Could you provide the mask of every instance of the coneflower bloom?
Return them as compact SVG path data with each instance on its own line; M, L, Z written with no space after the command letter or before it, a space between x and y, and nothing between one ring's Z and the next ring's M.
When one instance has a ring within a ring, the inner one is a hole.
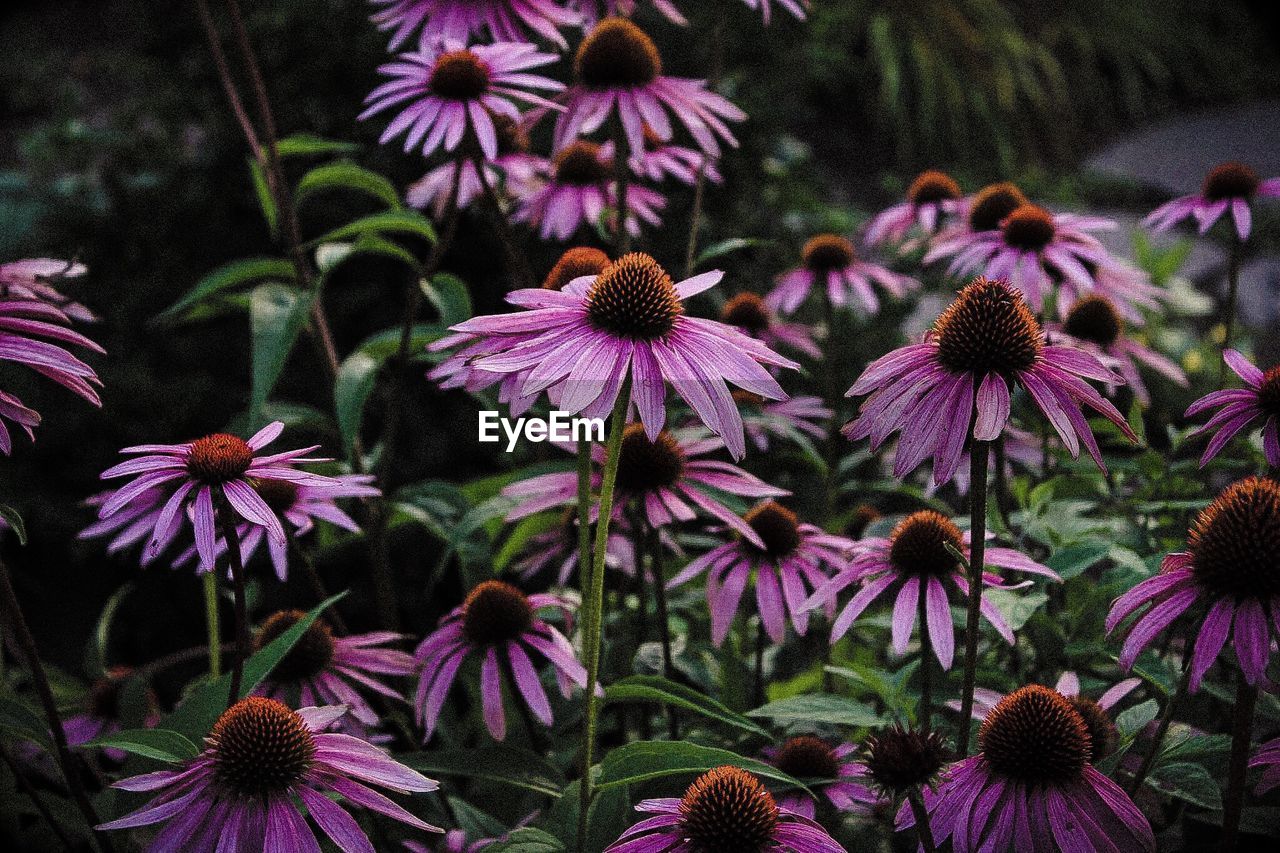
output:
M870 437L873 451L893 433L901 431L893 472L899 479L917 467L927 456L933 455L935 483L949 482L957 467L967 438L989 442L1000 435L1010 416L1010 382L1023 386L1075 458L1082 442L1100 468L1105 469L1098 446L1081 407L1087 406L1113 422L1132 441L1138 440L1118 410L1084 379L1119 385L1124 379L1101 363L1095 356L1075 348L1047 344L1041 327L1027 307L1021 294L1002 281L977 278L965 287L941 315L923 342L892 351L869 365L847 395L868 395L857 418L843 428L852 441Z
M743 0L751 10L758 10L762 12L763 21L766 26L771 22L771 15L772 3L776 2L797 19L802 21L806 19L806 11L809 7L809 0Z
M689 185L695 184L700 174L707 180L717 184L722 182L722 177L716 167L714 159L701 151L662 140L646 125L644 135L644 148L640 151L632 151L627 159L635 175L658 184L668 176Z
M389 48L394 51L421 27L420 41L428 46L446 42L464 44L473 42L472 36L491 35L494 40L509 42L526 42L526 28L563 48L568 44L557 28L579 24L580 17L559 0L371 0L375 5L385 7L371 17L380 30L395 29Z
M1262 776L1255 791L1258 797L1275 788L1280 786L1280 738L1275 738L1261 745L1258 751L1249 761L1249 768L1262 768Z
M113 787L130 792L158 792L153 800L141 809L98 827L107 831L164 823L164 827L150 844L148 850L211 853L216 850L317 850L318 841L292 798L299 798L320 831L344 849L367 850L373 846L354 820L327 792L336 793L350 802L427 832L443 831L424 822L368 786L374 785L404 794L437 790L437 783L399 763L371 744L350 735L325 731L345 713L345 707L307 707L295 711L273 699L248 696L221 714L206 741L203 752L179 769L159 771L118 781Z
M852 243L844 237L834 234L820 234L810 239L801 250L802 266L782 274L773 290L766 296L765 302L771 309L784 314L794 313L815 286L825 287L826 297L834 307L842 307L856 300L866 313L873 314L879 310L880 301L873 285L878 286L894 297L901 298L919 285L913 278L893 271L883 266L859 259Z
M720 322L735 327L775 348L785 345L815 359L821 358L822 352L815 342L812 328L804 324L787 322L779 320L761 297L756 294L744 291L736 294L727 301L721 311Z
M699 511L723 522L761 548L765 545L754 529L716 496L718 492L750 498L778 497L790 494L727 462L701 458L722 449L723 443L717 438L704 438L688 431L672 432L663 429L651 442L642 424L628 424L622 436L616 482L615 511L620 514L625 506L632 503L643 510L647 522L654 528L664 528L676 522L689 522L697 517ZM507 520L516 520L550 508L577 505L577 473L568 471L535 476L506 486L501 494L520 502L508 513ZM592 446L592 488L598 490L602 483L606 452L601 444Z
M529 153L529 142L524 129L507 115L495 114L492 118L498 137L498 154L495 159L478 164L475 159L454 159L433 168L406 190L406 202L412 207L430 210L437 219L443 217L455 195L454 185L457 181L456 202L457 208L466 208L484 193L485 181L492 188L502 187L509 195L522 197L533 191L538 175L547 169L545 159Z
M383 646L405 639L404 635L388 632L380 632L338 637L322 617L314 621L294 646L255 690L256 694L303 706L322 704L340 704L348 707L353 718L366 727L378 726L381 718L361 694L361 688L395 700L405 701L401 693L381 680L381 676L404 677L416 673L417 665L412 655ZM283 610L275 613L262 623L254 639L255 649L260 650L296 624L307 614L299 610Z
M804 635L808 629L809 611L805 606L811 591L825 587L831 571L844 563L846 551L853 545L852 540L826 532L813 524L801 522L795 513L770 499L755 506L742 517L759 542L735 538L694 560L666 584L670 589L688 582L703 573L707 573L706 594L712 622L712 640L719 647L727 636L748 582L754 577L757 612L766 631L774 643L785 640L787 616L797 634ZM834 614L835 596L829 596L826 603L828 619Z
M599 144L579 139L559 151L546 167L542 180L529 184L513 217L514 221L527 222L537 229L541 239L569 240L581 226L614 228L617 220L616 176L612 143ZM650 187L633 185L628 188L624 225L633 236L640 234L641 220L653 226L662 224L658 213L665 207L666 199ZM611 213L606 222L605 212Z
M1280 468L1280 365L1264 371L1251 363L1235 349L1226 349L1223 355L1225 362L1245 383L1245 388L1214 391L1194 402L1186 411L1184 417L1191 417L1216 407L1222 406L1196 434L1215 433L1200 460L1201 468L1234 437L1256 420L1261 418L1264 453L1269 464Z
M961 207L964 213L940 229L932 243L935 247L939 244L945 244L951 251L964 244L956 239L962 236L999 230L1001 222L1015 210L1028 202L1027 197L1017 185L1011 182L1004 181L987 185L975 193L961 200ZM934 251L934 256L938 257L946 253Z
M939 775L950 754L942 735L935 731L925 731L896 724L868 737L864 743L861 758L867 774L867 781L891 799L911 792L936 787Z
M316 446L269 455L260 455L260 451L280 435L285 426L277 420L262 429L248 440L220 432L186 443L166 445L143 445L122 449L122 453L137 456L103 472L103 479L138 475L103 501L98 514L105 520L130 507L155 507L156 491L163 490L165 497L144 553L152 557L174 538L175 531L189 516L193 529L202 572L212 570L215 560L217 535L215 491L223 495L232 513L250 523L265 528L270 540L282 545L286 536L280 518L254 487L262 480L285 481L311 490L314 497L345 490L340 480L299 470L297 464L324 460L305 458Z
M1106 297L1096 294L1090 294L1080 299L1071 307L1062 323L1048 326L1048 340L1063 337L1081 349L1094 352L1116 369L1141 405L1150 405L1150 395L1139 370L1140 364L1156 372L1182 387L1187 387L1188 379L1180 367L1170 359L1142 344L1125 334L1125 325L1114 303Z
M934 842L940 845L950 838L954 852L1017 849L1029 853L1056 853L1063 850L1157 850L1148 821L1121 788L1091 765L1093 747L1087 722L1066 697L1046 687L1031 684L1003 698L985 718L978 736L980 752L947 769L937 792L926 790L923 794ZM915 825L910 808L900 810L897 825L901 829Z
M742 420L730 392L729 383L772 400L787 397L765 366L794 368L799 366L739 331L716 321L686 316L683 301L719 283L724 273L713 270L678 283L650 256L634 252L615 260L597 277L576 279L559 291L529 288L508 294L507 301L531 310L467 320L452 330L507 341L507 351L477 359L474 366L489 371L511 373L529 371L521 392L528 395L555 386L553 401L562 411L603 416L611 411L624 384L630 382L630 398L650 439L656 439L666 420L665 389L669 383L712 431L721 436L733 457L741 458L745 451Z
M809 785L811 790L825 798L837 811L867 813L881 801L880 797L863 783L868 773L867 768L858 760L857 747L849 743L832 743L816 736L803 735L790 738L781 744L762 750L765 760L785 773L801 781L816 780ZM776 801L781 808L810 819L816 816L816 804L813 798L802 792L797 791L779 796Z
M915 228L926 236L932 236L950 219L964 215L966 205L960 185L948 174L935 170L927 170L916 177L908 188L905 200L884 210L871 219L866 227L864 239L869 246L887 243L902 244Z
M547 530L531 535L522 550L521 556L511 563L511 570L527 583L549 569L555 569L554 583L562 587L567 585L579 559L579 548L576 508L569 507L564 509L554 525ZM605 563L607 568L634 575L635 567L635 552L632 532L625 528L625 519L619 519L611 526L606 547Z
M414 655L422 669L415 700L416 717L425 730L424 742L432 738L443 704L463 662L474 655L482 658L480 681L484 722L495 740L505 739L506 725L501 682L509 676L519 694L515 701L524 701L537 719L548 727L554 722L550 703L529 653L530 649L551 663L562 693L567 697L573 684L585 688L588 676L565 635L537 615L541 609L557 609L568 622L571 610L566 600L550 594L526 595L515 587L502 581L488 580L474 587L461 605L442 618L439 628L423 640Z
M640 0L577 0L585 24L590 27L600 20L600 8L602 4L605 16L633 16ZM672 23L683 26L689 23L670 0L650 0L652 6Z
M1109 253L1091 232L1116 227L1112 220L1074 214L1055 214L1030 203L1018 207L1001 220L999 229L940 237L924 257L926 264L950 255L949 275L980 274L992 279L1005 279L1022 293L1035 310L1041 310L1046 296L1060 283L1069 301L1093 290L1096 284L1088 268L1101 266L1109 261Z
M105 518L98 518L78 533L76 537L83 540L101 537L109 537L106 553L114 555L140 543L148 541L155 531L157 520L166 500L166 494L162 488L153 488L139 495L115 513ZM140 557L140 565L145 568L157 559L177 538L182 528L176 524L167 529L155 548L143 548ZM96 515L104 503L115 493L111 489L91 496L85 500L85 506L93 508Z
M964 567L950 550L955 549L968 558L970 549L969 532L962 532L949 518L933 510L921 510L904 517L887 537L871 537L858 541L849 564L813 595L806 604L810 607L825 603L847 587L857 583L857 591L840 612L832 625L831 643L843 636L862 612L879 597L895 587L891 635L894 654L904 655L917 620L920 585L925 585L926 623L920 627L928 636L933 652L944 669L952 667L955 645L955 633L948 596L948 586L954 589L967 601L970 588ZM986 546L984 566L1036 575L1059 581L1058 574L1013 549ZM981 602L981 614L1009 644L1014 643L1013 631L995 606L984 596ZM1029 580L1012 586L1004 584L997 573L984 571L983 584L989 588L1016 589L1030 584Z
M116 666L112 668L102 677L95 680L90 686L88 700L82 711L65 717L61 723L69 746L79 746L95 739L118 732L122 729L120 695L122 689L135 672L131 667ZM155 705L156 697L148 689L146 693L147 713L144 723L147 727L155 726L161 718ZM124 750L108 747L102 751L111 761L122 762L128 756Z
M705 81L664 76L660 54L652 39L637 26L624 18L607 18L594 26L578 48L574 64L575 83L565 94L565 111L556 119L555 149L563 148L577 138L594 133L614 114L623 125L629 153L643 151L646 124L663 142L672 139L673 129L669 113L679 120L707 156L719 156L718 138L735 147L737 143L725 122L745 120L746 115L725 98L709 90Z
M1227 162L1214 167L1206 176L1200 193L1179 197L1160 206L1144 219L1143 225L1157 232L1165 231L1188 217L1194 218L1202 234L1206 232L1228 211L1233 219L1236 233L1240 240L1248 240L1252 225L1251 205L1256 198L1280 198L1280 177L1262 180L1252 168L1239 162Z
M69 320L81 322L92 322L98 319L95 314L86 307L72 300L57 288L60 284L84 277L88 271L86 266L79 262L48 258L33 258L0 264L0 298L30 299L42 302L60 310Z
M742 415L747 438L761 453L768 449L771 438L779 438L803 444L805 436L816 439L825 438L833 413L818 396L806 395L795 396L782 401L768 401L758 395L738 390L733 393Z
M828 835L819 824L780 805L755 775L734 766L722 766L702 774L689 787L682 798L645 799L636 806L637 811L651 815L624 832L604 853L662 853L666 851L732 851L736 853L844 853L844 848Z
M1273 480L1251 477L1230 485L1198 516L1188 535L1187 550L1166 556L1157 575L1140 583L1115 600L1104 624L1109 634L1134 613L1143 611L1123 633L1127 635L1118 660L1123 668L1131 669L1139 653L1180 616L1197 606L1188 687L1193 693L1231 636L1237 662L1248 684L1255 684L1264 677L1273 640L1271 620L1268 615L1280 612L1280 584L1274 571L1276 554L1280 552L1280 486ZM1199 608L1208 608L1201 617Z
M486 160L495 160L499 153L498 136L493 117L500 114L519 122L520 115L514 99L554 109L556 105L529 90L559 91L564 86L553 79L528 73L529 69L555 62L555 55L539 52L534 44L500 43L463 48L455 45L423 46L418 52L401 54L396 61L379 67L379 72L393 79L375 88L364 100L368 107L358 116L362 120L387 109L408 103L382 134L380 141L385 143L406 131L405 152L421 144L422 155L429 156L441 146L447 151L454 151L470 130Z

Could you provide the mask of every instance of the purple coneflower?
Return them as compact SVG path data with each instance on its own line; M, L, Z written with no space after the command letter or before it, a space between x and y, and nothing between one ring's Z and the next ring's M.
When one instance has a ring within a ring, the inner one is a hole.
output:
M1230 211L1238 238L1242 241L1249 239L1252 223L1251 204L1255 198L1280 198L1280 177L1262 180L1252 168L1239 162L1227 162L1214 167L1206 176L1200 193L1177 198L1162 205L1145 218L1142 224L1158 232L1165 231L1186 218L1192 217L1197 221L1200 234L1207 232L1225 212Z
M686 316L682 301L717 284L724 274L717 270L677 283L650 255L632 252L612 262L599 276L574 280L560 291L525 289L508 294L508 302L530 309L516 313L475 318L452 328L456 331L508 341L507 351L477 359L476 368L507 373L530 371L521 390L526 395L556 386L552 399L563 412L603 416L612 410L625 384L650 440L656 439L666 420L665 393L668 382L686 400L707 427L722 437L735 459L745 454L742 421L729 389L729 383L772 400L787 396L764 365L795 368L797 364L778 355L757 340L719 322Z
M844 849L816 822L779 805L757 777L737 767L722 766L703 773L689 787L682 798L644 799L635 810L652 815L625 831L604 853L662 853L666 851L734 851L738 853L765 853L769 851L792 853L844 853Z
M827 434L827 427L834 413L819 397L808 395L795 396L783 401L769 401L757 395L738 390L733 393L742 415L747 439L761 452L767 451L772 437L779 438L803 444L806 437L822 440Z
M967 235L999 230L1001 222L1015 210L1028 202L1027 197L1015 183L1005 181L987 185L975 193L961 200L961 207L965 214L940 228L932 244L945 243L954 246L962 245L957 238Z
M1119 661L1126 670L1132 667L1139 653L1171 623L1194 606L1208 607L1203 617L1197 615L1188 685L1193 693L1232 635L1236 658L1248 684L1255 685L1264 677L1272 644L1272 625L1268 613L1280 613L1280 583L1274 570L1276 554L1280 553L1280 486L1274 480L1252 477L1233 483L1199 514L1188 535L1187 550L1166 556L1157 575L1140 583L1115 600L1105 622L1107 631L1112 632L1133 613L1145 610L1127 629Z
M810 239L801 250L802 266L782 274L773 290L764 299L769 308L784 314L794 313L815 286L825 287L826 297L833 307L842 307L856 300L867 314L878 312L880 302L873 285L877 285L892 296L900 298L919 285L912 277L897 273L883 266L859 259L852 243L844 237L834 234L820 234Z
M1139 363L1183 387L1188 386L1188 378L1175 362L1126 335L1124 322L1114 303L1105 297L1097 294L1090 294L1080 299L1071 307L1062 323L1048 326L1048 341L1060 336L1083 350L1094 352L1103 360L1113 365L1143 407L1150 405L1150 394L1138 369Z
M354 819L326 793L333 792L349 801L429 833L443 831L424 822L367 785L371 784L405 794L437 790L437 783L400 764L369 743L349 735L324 731L345 713L345 707L309 707L294 711L276 700L249 696L222 713L205 742L205 750L180 769L159 771L118 781L113 787L130 792L159 792L149 805L99 827L107 831L162 823L166 825L150 843L148 850L211 853L216 850L317 850L316 837L292 798L298 797L321 832L345 849L367 850L373 847Z
M864 239L869 246L887 243L902 244L915 228L926 236L932 236L951 218L965 215L966 204L960 185L948 174L935 170L927 170L916 177L907 190L905 200L884 210L871 219L866 228Z
M545 181L531 183L525 188L513 219L534 226L542 239L570 240L580 227L615 226L617 198L612 145L579 140L560 150L545 168ZM625 226L633 236L639 235L641 220L653 226L661 225L659 214L667 202L661 194L649 187L633 185L627 191ZM610 214L605 223L606 211Z
M527 42L525 30L530 30L563 48L568 44L556 28L577 25L581 18L558 0L370 0L376 5L385 7L371 17L380 30L395 29L389 48L394 51L421 27L421 41L426 47L444 42L465 44L473 41L472 37L489 33L494 40L509 42Z
M833 744L822 738L805 735L790 738L780 745L763 749L763 755L768 762L785 773L801 781L819 780L808 785L812 791L823 796L837 811L867 814L882 799L863 783L868 773L866 766L858 760L857 747L849 743ZM779 807L812 820L816 813L816 804L813 798L802 792L798 791L777 797Z
M764 543L752 527L719 499L717 491L748 498L780 497L788 494L734 465L718 460L700 458L723 448L723 443L717 438L701 438L689 432L660 431L655 440L650 440L642 424L628 423L621 439L616 486L615 512L619 514L628 503L641 507L649 526L659 528L697 518L698 510L727 524L757 546L764 547ZM507 486L501 494L519 501L506 518L516 520L550 508L573 505L577 500L577 472L567 471L536 476ZM597 490L602 486L605 449L597 443L592 448L592 489Z
M1110 220L1073 214L1055 214L1029 202L1015 209L1000 221L999 229L967 233L938 238L924 258L926 264L952 255L948 271L951 275L980 274L993 279L1004 279L1023 293L1035 311L1041 310L1046 296L1060 283L1070 301L1095 289L1095 280L1089 270L1109 263L1110 256L1100 242L1089 232L1116 227Z
M712 157L720 155L717 137L732 146L738 145L725 121L741 121L747 116L725 98L709 90L705 81L664 76L661 57L652 39L637 26L624 18L608 18L594 26L578 48L574 62L575 84L566 93L566 111L556 119L555 146L558 150L580 137L596 132L614 113L623 125L629 153L643 151L646 124L663 142L671 139L673 130L669 112L685 126L704 153Z
M105 499L99 510L100 518L107 519L121 511L156 507L160 492L168 493L154 523L144 554L152 557L170 542L188 514L193 526L201 571L213 570L217 545L215 494L223 496L232 513L250 523L264 527L270 540L282 545L285 540L284 527L273 509L254 488L262 480L283 481L310 489L313 497L345 491L340 480L299 470L296 464L323 460L303 458L316 446L264 456L258 453L282 433L284 425L279 421L269 424L247 441L229 434L215 433L190 442L168 445L142 445L123 449L120 453L140 455L103 472L102 479L139 475Z
M898 349L870 364L848 392L848 396L870 394L856 419L843 428L852 441L869 437L874 450L893 432L901 431L893 473L900 478L916 468L927 456L933 455L935 483L948 482L958 466L966 440L991 441L1000 435L1010 416L1010 381L1024 387L1075 458L1082 442L1100 468L1105 469L1098 446L1081 407L1087 406L1113 422L1133 442L1138 439L1119 411L1083 379L1122 385L1123 379L1090 354L1074 348L1047 344L1041 327L1027 307L1021 294L1002 281L977 278L964 288L939 318L923 342Z
M1257 419L1261 417L1264 452L1269 465L1280 467L1280 366L1273 367L1265 372L1251 363L1238 351L1228 348L1222 355L1226 363L1245 383L1246 387L1241 389L1228 389L1212 392L1196 401L1186 410L1184 417L1191 417L1218 406L1222 407L1195 434L1215 432L1200 460L1201 468L1220 451L1225 444Z
M579 546L576 508L566 507L550 529L531 535L522 550L522 556L512 563L511 568L524 581L529 581L551 568L555 569L555 583L562 587L567 585L579 559ZM633 576L635 571L635 551L632 532L625 528L625 519L619 518L611 528L606 546L605 561L607 567Z
M1088 723L1067 698L1046 687L1031 684L1005 697L987 714L979 733L980 752L947 769L937 792L923 792L934 843L941 845L949 838L954 852L1017 849L1029 853L1056 853L1062 850L1156 850L1155 841L1148 821L1121 788L1091 765L1092 745ZM913 813L905 805L897 820L899 830L915 824Z
M603 0L604 16L622 16L629 17L633 15L638 5L638 0ZM672 23L683 26L689 23L670 0L650 0L653 7ZM576 0L582 13L584 24L591 26L599 21L601 0Z
M403 701L403 694L381 681L380 676L404 677L415 673L418 668L413 656L399 650L380 647L405 639L404 635L386 631L337 638L322 617L315 620L288 653L255 690L256 694L303 706L322 704L346 704L353 719L370 728L379 724L381 717L362 696L359 687L384 696ZM299 610L284 610L272 614L260 627L254 639L255 649L260 650L296 624L307 614Z
M1262 775L1255 792L1258 796L1262 795L1275 788L1280 786L1280 738L1276 738L1260 745L1258 751L1250 760L1248 766L1252 768L1262 768Z
M76 537L83 540L101 537L110 537L107 547L107 554L116 554L146 540L154 534L158 518L166 499L163 488L152 488L139 495L115 513L105 518L98 518L78 533ZM181 526L176 524L167 529L155 548L144 548L140 556L140 565L144 568L151 564L176 539L181 531ZM94 509L96 516L104 503L112 497L114 491L109 490L93 495L85 500L85 505Z
M864 744L861 758L866 771L868 781L888 798L894 798L926 788L936 788L939 773L943 768L950 754L943 737L938 732L906 727L899 723L868 737Z
M406 202L412 207L430 210L437 219L445 216L452 201L459 208L465 208L485 193L485 182L492 188L500 185L511 196L523 197L534 190L538 175L546 169L546 160L529 153L529 143L525 130L507 115L493 114L492 118L498 141L498 155L493 160L480 163L473 159L454 159L430 170L406 190Z
M722 178L713 159L701 151L662 140L646 125L644 129L644 146L642 151L631 151L628 161L633 173L654 183L660 183L665 177L670 176L686 184L693 185L697 183L699 175L714 183L722 183Z
M87 274L87 267L82 263L49 258L34 258L0 264L0 297L7 298L29 299L45 303L60 310L69 320L81 322L92 322L98 319L95 314L86 307L73 301L58 289L58 285L64 282L81 278Z
M558 91L564 87L552 79L528 73L529 69L555 62L555 55L539 52L534 44L503 43L460 48L452 45L423 47L417 52L399 55L398 61L381 66L379 72L394 78L374 89L365 99L366 109L358 116L361 120L407 101L412 101L388 126L379 140L383 143L407 131L404 150L409 151L421 142L423 156L429 156L442 145L446 151L456 150L470 127L486 160L493 161L499 154L498 133L492 116L503 115L518 123L520 115L513 98L546 107L557 108L553 103L527 90L536 89Z
M814 339L814 333L811 327L801 323L784 322L777 318L764 299L756 294L744 291L734 295L725 304L721 312L720 321L725 324L739 328L749 335L762 341L771 347L788 346L814 359L820 359L822 354Z
M505 739L506 723L502 693L504 675L511 678L518 693L537 719L548 727L553 724L552 708L527 649L536 652L551 663L563 695L568 696L572 683L584 688L588 677L565 635L536 615L540 609L557 608L567 621L571 612L567 601L551 594L526 595L515 587L502 581L488 580L473 588L463 603L441 619L440 627L422 641L414 656L423 667L415 699L416 716L424 729L424 742L431 739L446 697L464 660L473 655L483 656L480 680L484 722L495 740Z
M717 648L725 640L748 582L754 577L757 612L766 631L774 643L781 643L785 639L787 614L797 634L804 635L808 629L809 611L805 606L811 590L822 588L829 579L828 571L841 565L853 541L827 532L812 524L800 523L796 513L769 499L748 511L741 520L755 533L755 542L737 537L693 561L667 583L668 588L679 586L707 572L706 595L712 621L712 639ZM834 595L827 598L828 619L834 614Z
M109 669L103 677L97 679L91 684L87 704L80 712L66 716L62 722L68 745L75 747L104 736L119 732L123 727L121 719L121 690L136 671L129 667L117 666ZM147 727L155 726L160 718L154 693L147 689L145 696L147 711L143 724ZM123 762L128 755L125 751L111 747L103 748L104 755L114 762Z
M943 669L949 669L954 659L955 634L948 597L948 586L954 587L965 600L969 598L969 581L952 548L969 558L969 533L962 533L949 518L933 510L920 510L902 519L887 538L871 537L858 541L851 562L808 600L807 607L825 603L849 585L857 583L857 591L832 624L831 643L838 641L867 606L896 585L892 625L892 648L897 655L905 654L917 617L921 583L925 585L927 623L921 627ZM1013 549L986 546L984 565L1061 580L1056 573ZM1008 643L1014 643L1014 634L994 604L983 596L980 612ZM1019 588L1028 584L1004 585L997 573L983 572L985 588Z

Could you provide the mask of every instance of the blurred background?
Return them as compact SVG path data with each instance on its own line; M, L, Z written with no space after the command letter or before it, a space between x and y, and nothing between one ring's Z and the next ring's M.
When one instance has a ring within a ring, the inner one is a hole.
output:
M763 238L760 248L731 262L739 284L759 289L797 257L799 241L817 228L852 230L866 213L893 201L921 168L946 168L970 191L991 180L1013 178L1033 197L1058 205L1105 210L1130 226L1160 200L1196 189L1205 170L1226 158L1246 161L1265 177L1280 175L1280 7L1269 1L1024 0L819 0L807 25L778 12L768 29L740 3L686 2L687 30L644 15L672 74L701 77L721 66L723 89L751 115L739 134L744 145L722 163L726 184L709 190L707 243L736 235ZM189 571L138 570L135 554L107 557L103 544L74 538L93 516L82 504L123 445L182 440L227 427L248 402L248 330L244 315L231 313L180 326L155 324L152 319L212 268L238 257L273 253L249 180L244 144L229 114L191 3L150 0L9 0L0 14L0 259L46 256L81 259L91 270L75 295L103 317L90 333L110 354L95 361L105 385L103 410L93 410L59 389L4 375L46 417L34 446L19 439L13 457L0 463L0 498L26 515L30 544L3 543L41 647L68 675L84 677L83 655L105 601L128 583L107 646L109 663L138 664L203 641L199 585ZM283 134L302 132L361 143L356 159L405 186L425 171L421 159L376 145L382 124L355 121L386 50L362 0L243 0ZM396 478L465 480L501 469L501 454L473 441L474 403L414 381L411 390L406 461ZM397 322L404 272L372 262L348 267L326 294L340 351ZM498 308L501 252L484 222L468 220L446 268L471 283L478 312ZM417 599L420 580L441 546L421 532L405 531L394 542L409 630L420 633L440 611L440 604ZM1279 280L1274 245L1261 244L1245 268L1242 315L1255 332L1276 328ZM330 399L320 362L305 344L297 349L275 396L284 402L321 407ZM324 551L321 571L357 588L344 607L355 629L370 623L362 547ZM674 190L666 217L671 229L646 236L658 257L682 258L690 194ZM1185 271L1212 292L1221 277L1221 254L1208 242L1196 244ZM345 214L321 204L304 211L304 231ZM559 250L529 241L533 268L545 271ZM308 592L268 586L274 601L308 603ZM1273 333L1261 343L1264 364L1280 358ZM335 452L337 438L316 425L313 439ZM380 405L373 403L365 431L376 438ZM720 56L708 34L724 26Z

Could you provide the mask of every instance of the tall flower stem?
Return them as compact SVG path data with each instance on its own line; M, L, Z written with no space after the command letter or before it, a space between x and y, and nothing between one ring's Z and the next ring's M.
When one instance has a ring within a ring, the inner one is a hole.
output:
M498 196L484 168L484 160L476 157L473 162L493 218L495 231L507 257L509 271L516 281L519 288L534 288L536 284L527 258L517 247L513 238L507 216L503 209Z
M628 227L629 150L624 127L620 119L614 123L614 153L616 217L615 227L616 253L619 258L631 250L631 237Z
M587 600L591 587L591 563L592 551L590 517L591 496L592 442L583 440L577 446L577 520L579 581L583 602Z
M587 665L586 706L582 753L582 777L580 783L580 812L578 818L578 849L584 849L590 803L593 795L592 770L600 703L596 694L599 683L604 602L604 582L608 535L614 503L614 495L631 384L629 377L623 383L612 411L599 502L588 593L582 603L583 615L584 649Z
M968 755L974 690L976 682L977 651L985 553L987 486L989 443L974 440L970 449L970 548L968 580L970 588L965 631L965 665L958 738L958 755L962 757Z
M928 814L919 789L913 788L908 792L907 796L913 815L920 846L926 853L935 853L936 847L932 834Z
M699 167L694 189L694 196L690 216L688 240L686 250L684 278L692 277L697 255L698 243L706 186L709 159L705 155ZM723 67L725 24L729 17L725 14L718 14L711 35L711 66L708 76L708 89L715 89L719 82Z
M240 541L233 514L224 495L216 490L217 508L216 512L223 538L226 545L234 592L234 608L237 645L227 703L228 709L240 699L244 664L250 655L251 643L248 620L245 584L245 572Z
M659 624L664 677L671 681L675 674L673 660L670 622L666 591L666 581L663 560L661 534L657 527L647 526L647 544L650 557L650 564L654 582L655 607ZM669 738L674 741L679 739L679 727L675 709L669 706L667 714Z
M0 602L3 606L4 619L27 665L35 691L50 729L58 764L73 800L88 826L92 830L98 846L106 853L111 853L113 848L107 836L94 828L101 822L86 793L80 768L70 751L54 697L35 642L16 596L7 565L0 560Z
M216 570L205 573L202 579L205 605L205 616L208 640L208 654L210 677L217 680L221 674L221 635L218 600L218 580Z
M1237 234L1233 231L1228 252L1227 276L1228 280L1228 298L1223 320L1224 326L1223 353L1232 347L1233 334L1237 311L1239 278L1242 256L1242 242ZM1226 379L1227 366L1225 360L1219 359L1219 387L1222 387Z
M1256 685L1248 684L1242 673L1237 673L1237 686L1235 703L1231 753L1229 763L1227 788L1223 803L1223 831L1219 848L1222 853L1230 853L1236 849L1239 832L1239 826L1244 802L1247 765L1251 743L1254 713L1259 691Z
M1187 692L1190 674L1189 665L1192 657L1188 654L1184 657L1182 673L1174 692L1166 702L1148 751L1129 785L1128 792L1132 797L1141 788L1162 748L1163 742L1172 721L1173 714Z
M932 669L931 664L932 648L930 635L928 631L927 606L927 585L923 577L919 585L917 608L921 639L920 644L920 683L921 695L918 714L920 729L927 735L931 729L932 705Z

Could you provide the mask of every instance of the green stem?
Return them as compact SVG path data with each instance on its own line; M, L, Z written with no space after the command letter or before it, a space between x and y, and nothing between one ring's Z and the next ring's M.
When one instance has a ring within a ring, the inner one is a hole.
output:
M628 148L625 130L622 123L619 119L615 122L614 135L614 159L616 186L616 252L619 258L630 251L631 243L631 236L627 226L628 212L628 197L629 175Z
M1241 265L1242 245L1238 235L1233 234L1229 251L1227 272L1228 282L1228 299L1223 320L1224 326L1223 353L1232 346L1234 328L1237 311L1239 274ZM1227 367L1225 360L1220 359L1218 387L1224 387Z
M590 527L592 444L588 439L579 443L577 450L577 490L578 556L579 582L584 603L588 597L591 586L591 531Z
M224 494L218 489L215 493L217 503L215 511L227 550L234 591L234 608L237 648L227 702L228 709L240 700L244 664L250 655L251 643L247 609L247 599L245 585L245 572L241 550L241 545L233 513Z
M655 604L660 630L664 677L671 681L674 677L674 669L669 614L666 592L666 584L662 550L661 532L657 527L647 526L648 530L647 538L651 561L651 569L654 580ZM668 733L672 741L679 739L679 727L675 707L667 706ZM642 570L638 559L637 571Z
M1249 753L1252 737L1253 719L1259 691L1256 685L1250 685L1242 673L1238 672L1231 750L1228 773L1228 782L1223 804L1223 831L1219 848L1222 853L1229 853L1236 850L1239 833L1239 826L1245 798L1246 777Z
M1134 796L1141 787L1153 766L1160 752L1165 737L1172 721L1173 714L1185 695L1188 688L1190 674L1189 665L1192 657L1188 654L1183 659L1182 673L1174 692L1167 700L1149 748L1138 770L1131 781L1128 790L1130 797Z
M915 822L915 826L921 848L927 853L934 853L936 846L931 831L928 814L919 790L914 788L907 793L907 798L911 808Z
M976 680L977 652L985 554L987 479L990 443L974 440L970 449L970 498L971 520L970 526L969 591L965 638L966 642L964 680L958 736L958 754L961 758L968 754L974 691Z
M592 797L592 769L600 702L596 694L599 683L604 602L604 582L607 545L614 500L614 495L631 383L629 378L623 382L612 412L599 502L598 517L591 563L589 591L582 604L584 640L587 674L585 724L582 753L582 778L580 782L580 811L578 821L578 849L585 849L588 812Z
M203 583L208 644L208 654L210 677L215 680L221 676L221 634L219 621L217 569L207 572L203 577Z

